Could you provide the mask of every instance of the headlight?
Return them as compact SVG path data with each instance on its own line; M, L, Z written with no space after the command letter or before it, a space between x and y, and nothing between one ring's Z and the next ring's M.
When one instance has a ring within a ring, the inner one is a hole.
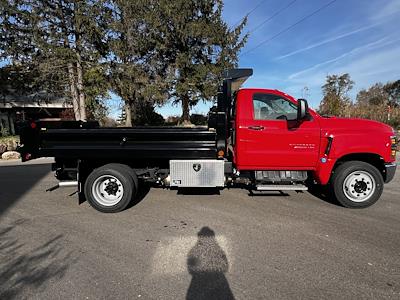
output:
M390 137L391 149L391 154L392 158L396 158L397 142L397 135L396 137L395 135Z

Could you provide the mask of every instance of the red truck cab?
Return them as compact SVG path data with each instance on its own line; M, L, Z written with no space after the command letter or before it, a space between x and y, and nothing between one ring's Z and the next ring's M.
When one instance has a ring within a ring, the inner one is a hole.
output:
M233 112L235 133L232 143L234 162L239 171L250 170L278 170L291 171L306 170L312 173L313 179L319 184L324 185L328 184L335 169L340 165L346 162L362 162L370 165L377 169L386 183L393 179L396 167L395 161L396 157L395 145L396 139L393 129L388 125L375 121L360 119L328 117L321 116L312 109L306 108L306 116L299 121L298 112L299 101L287 94L278 90L251 88L244 88L237 91L235 99ZM357 177L371 184L377 180L361 172L358 176L354 175L353 181L358 182ZM356 195L368 196L363 193L355 193Z

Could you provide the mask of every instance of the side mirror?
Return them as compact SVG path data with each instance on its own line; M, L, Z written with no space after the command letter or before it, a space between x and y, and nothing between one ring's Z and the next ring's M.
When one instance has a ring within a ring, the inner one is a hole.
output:
M298 121L302 120L307 116L308 112L308 104L307 100L303 99L298 99L297 114L297 119Z

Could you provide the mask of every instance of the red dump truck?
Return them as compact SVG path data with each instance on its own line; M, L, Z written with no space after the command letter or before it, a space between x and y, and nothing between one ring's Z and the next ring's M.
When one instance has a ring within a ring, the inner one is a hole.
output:
M368 120L324 117L309 108L306 99L296 99L285 93L277 90L256 88L239 88L252 73L252 69L233 69L226 72L217 97L217 105L211 109L207 127L195 128L161 127L100 128L98 122L49 122L33 121L25 123L20 130L21 146L19 150L24 161L42 157L55 157L54 170L60 186L76 186L80 194L96 209L102 212L117 212L125 209L135 196L141 184L146 183L165 188L175 188L194 187L211 188L237 187L260 191L303 191L315 185L327 186L333 196L341 205L351 208L361 208L370 206L380 198L384 184L392 180L396 169L396 137L393 129L385 124Z

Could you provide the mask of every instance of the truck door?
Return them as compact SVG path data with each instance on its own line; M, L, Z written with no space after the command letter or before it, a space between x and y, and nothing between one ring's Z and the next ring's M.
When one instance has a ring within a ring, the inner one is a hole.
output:
M238 143L242 143L237 154L237 163L241 169L273 169L280 170L311 169L316 166L319 151L320 131L318 121L311 116L300 123L296 121L297 113L297 106L294 101L285 96L277 92L259 92L250 90L250 92L244 93L245 99L241 100L247 104L247 109L242 110L241 126L237 127L238 133Z

